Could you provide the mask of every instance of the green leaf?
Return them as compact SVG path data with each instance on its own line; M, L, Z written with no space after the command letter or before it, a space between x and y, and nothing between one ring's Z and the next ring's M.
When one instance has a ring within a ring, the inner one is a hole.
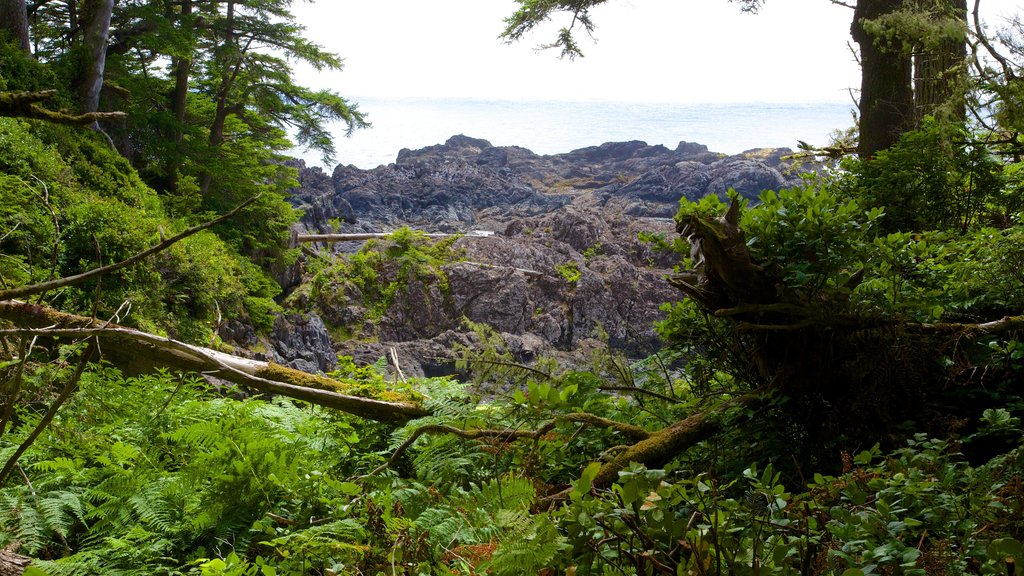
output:
M597 475L601 467L601 462L591 462L583 471L580 477L574 485L570 495L573 500L580 500L582 497L590 492L593 482Z
M1024 545L1015 539L1011 538L1002 538L991 541L986 550L989 559L994 560L1000 560L1011 557L1017 560L1024 559Z

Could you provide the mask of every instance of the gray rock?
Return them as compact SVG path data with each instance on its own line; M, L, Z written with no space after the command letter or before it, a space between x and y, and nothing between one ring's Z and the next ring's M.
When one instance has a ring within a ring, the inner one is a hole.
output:
M301 187L293 191L292 203L305 210L300 226L304 230L328 231L331 218L340 219L346 232L389 231L403 224L426 231L463 232L479 227L495 232L491 237L464 237L454 244L465 257L442 268L445 279L424 277L402 279L403 289L380 319L372 318L360 293L348 282L322 287L316 295L289 300L321 315L326 323L353 338L335 344L339 352L371 364L394 348L405 376L454 374L453 344L471 345L477 337L463 326L463 319L489 325L502 334L509 351L525 362L544 354L583 364L601 332L613 347L640 358L659 346L653 324L662 317L661 304L680 297L665 278L679 257L658 251L637 239L638 232L660 232L671 241L680 197L696 200L710 193L724 197L729 187L752 199L763 190L800 184L786 157L790 150L758 149L729 157L709 151L704 145L682 141L674 150L637 141L604 144L545 157L520 147L497 147L485 140L458 135L441 144L417 150L403 149L394 163L368 170L339 165L330 176L299 163ZM302 328L294 321L275 329L274 353L292 362L321 370L334 353L318 316ZM578 271L578 278L567 278L570 264ZM334 250L356 250L352 244L334 246ZM380 282L394 281L385 272Z
M329 372L337 368L337 358L331 339L321 318L315 312L306 314L291 314L279 316L275 319L270 341L271 348L269 354L272 360L293 368L313 373Z

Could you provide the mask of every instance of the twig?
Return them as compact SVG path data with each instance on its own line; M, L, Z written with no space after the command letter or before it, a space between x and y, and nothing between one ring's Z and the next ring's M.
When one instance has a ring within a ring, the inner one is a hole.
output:
M401 380L403 384L407 384L407 380L401 369L398 359L397 353L395 347L390 347L389 353L391 358L391 360L396 372L396 377Z
M24 368L38 338L34 336L26 348L25 339L23 335L19 352L20 361L18 366L11 386L11 390L7 395L7 399L4 409L2 419L0 419L0 438L4 435L8 424L12 418L18 395L19 395L23 377Z
M47 411L27 438L23 441L9 458L0 472L0 486L3 485L20 458L41 434L52 421L57 412L78 388L78 383L91 357L98 347L93 339L87 346L80 358L74 373L60 394Z
M38 496L31 481L25 472L22 466L21 466L19 462L16 466L21 475L30 491L33 496Z
M677 404L681 402L679 399L675 398L656 392L637 387L619 386L599 386L599 389L603 391L610 391L627 392L633 394L641 394L651 396L670 403Z

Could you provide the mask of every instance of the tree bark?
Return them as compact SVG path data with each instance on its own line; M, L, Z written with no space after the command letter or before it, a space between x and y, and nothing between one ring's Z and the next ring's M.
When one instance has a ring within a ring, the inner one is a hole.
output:
M864 23L899 10L904 0L859 0L856 5L851 31L854 41L859 45L862 71L860 102L860 136L858 152L861 158L869 159L877 152L895 144L901 134L913 125L915 121L911 50L899 38L885 39L876 38L865 29Z
M952 37L941 40L938 46L921 48L914 53L914 75L915 119L917 126L925 116L944 112L951 120L966 120L966 106L962 96L957 95L962 88L961 84L965 77L965 61L967 54L966 40L962 37ZM926 4L922 8L934 14L935 19L956 19L963 22L964 30L967 30L967 0L926 0Z
M85 113L89 113L98 111L104 76L105 64L112 13L115 0L89 0L83 4L84 36L84 42L89 58L79 86L79 98L81 110Z
M25 0L0 0L0 33L7 31L13 39L24 53L29 54L31 50L29 32L27 8Z
M8 550L0 550L0 576L21 576L32 562L32 558L20 555Z

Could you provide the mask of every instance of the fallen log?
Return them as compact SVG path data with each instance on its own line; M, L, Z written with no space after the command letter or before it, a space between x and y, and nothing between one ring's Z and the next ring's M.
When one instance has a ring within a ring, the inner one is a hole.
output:
M19 576L24 573L33 560L32 558L17 554L9 550L0 550L0 576Z
M289 243L291 247L296 247L303 243L329 243L363 241L388 237L392 233L341 233L319 234L301 234L293 229ZM474 230L467 233L461 234L439 233L423 233L422 236L428 238L447 238L455 236L460 236L474 238L493 237L494 231Z
M401 423L429 414L414 399L400 393L387 391L378 398L357 395L365 392L350 384L321 375L311 374L273 363L243 358L208 348L193 345L126 327L62 312L48 307L9 300L0 302L0 318L13 324L12 328L0 329L0 334L66 338L96 337L100 342L103 358L115 365L130 372L143 373L162 367L206 374L263 392L282 395L380 422Z

